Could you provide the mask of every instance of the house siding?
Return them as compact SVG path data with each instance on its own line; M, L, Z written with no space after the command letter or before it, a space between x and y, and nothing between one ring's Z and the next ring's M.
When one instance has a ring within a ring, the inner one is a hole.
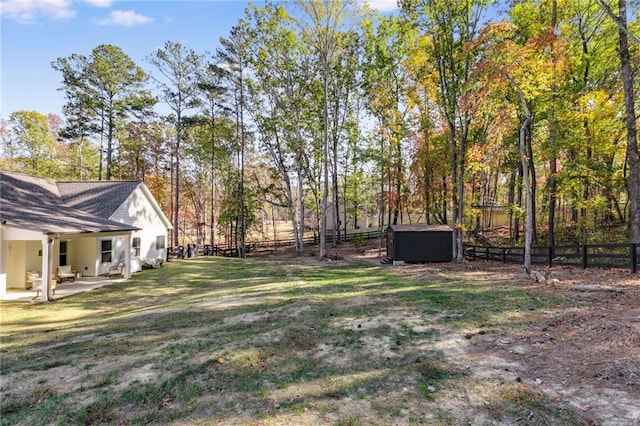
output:
M110 266L119 264L124 262L125 254L124 241L124 237L120 236L112 236L108 237L97 238L95 247L96 253L95 260L96 258L96 263L97 275L102 275L107 274ZM111 262L102 262L101 256L102 254L102 241L111 241L112 245Z
M83 276L94 276L98 274L97 266L98 267L96 244L96 238L75 238L69 243L70 251L70 256L68 262L73 268L81 272Z
M131 233L131 245L134 238L140 238L140 259L149 258L153 259L158 258L166 259L166 249L168 234L166 226L141 187L138 187L114 213L109 219L117 222L126 223L141 229ZM115 255L116 259L124 258L123 238L119 238ZM156 238L163 235L165 242L165 248L159 249L156 246ZM138 267L133 270L139 269L139 262Z
M29 271L36 270L40 270L42 266L42 255L41 257L42 243L39 241L25 241L26 257L25 262L26 270Z
M32 241L18 240L16 241L9 241L5 243L6 251L5 258L6 272L6 288L26 289L26 280L25 271L41 271L41 255L39 258L38 253L42 246L40 242Z
M25 272L27 270L25 259L27 241L12 241L8 243L7 252L6 266L7 284L7 288L17 288L22 289L26 288L26 281Z

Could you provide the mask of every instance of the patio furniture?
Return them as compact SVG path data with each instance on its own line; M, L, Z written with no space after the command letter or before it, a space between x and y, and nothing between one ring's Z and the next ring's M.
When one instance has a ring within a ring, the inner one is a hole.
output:
M42 278L37 279L37 281L33 281L38 283L31 289L36 292L36 294L33 298L32 300L34 300L38 299L42 290ZM53 297L55 295L55 291L57 284L57 280L53 279L51 281L51 293Z
M116 275L122 275L124 271L124 265L121 263L115 265L111 265L108 270L108 277L111 278Z
M75 272L71 270L71 265L66 265L64 266L59 266L57 269L57 275L58 279L62 282L62 281L71 280L73 283L75 280Z
M40 272L36 271L28 271L26 274L26 289L30 289L41 285L42 278L41 277Z

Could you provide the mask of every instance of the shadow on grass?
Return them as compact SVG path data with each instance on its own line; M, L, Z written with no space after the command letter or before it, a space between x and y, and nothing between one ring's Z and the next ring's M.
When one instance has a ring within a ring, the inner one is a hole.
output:
M464 374L449 367L442 353L428 347L434 336L430 316L437 313L453 330L483 324L518 326L521 311L535 310L547 303L512 287L473 287L462 281L432 283L423 279L409 281L373 265L337 266L272 263L232 259L211 258L172 263L163 268L135 275L133 279L47 305L10 306L11 315L4 316L1 348L3 377L11 376L2 384L2 424L33 421L96 424L124 421L134 423L163 423L178 419L206 419L228 421L242 413L252 419L270 418L285 410L332 410L333 404L344 399L383 401L391 393L411 395L396 402L407 409L431 401L440 387L464 378ZM92 384L55 390L55 384L46 381L18 388L15 381L26 373L42 374L61 366L83 370ZM403 315L425 319L422 329L403 322ZM389 324L370 321L389 317ZM53 389L46 394L40 390L45 384ZM366 320L373 325L359 329Z
M588 415L571 408L564 407L555 401L551 400L541 391L529 385L522 383L508 383L496 389L489 397L490 401L486 407L496 420L516 422L523 425L577 425L590 426L596 424Z

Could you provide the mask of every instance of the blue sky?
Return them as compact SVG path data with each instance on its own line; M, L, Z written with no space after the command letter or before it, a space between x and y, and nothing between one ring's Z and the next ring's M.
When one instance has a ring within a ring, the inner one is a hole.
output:
M13 112L19 110L34 110L45 114L52 113L62 116L62 107L65 101L62 92L57 90L61 85L61 74L52 69L50 64L57 58L68 56L74 53L89 55L92 49L101 44L112 44L118 46L137 63L148 71L152 69L143 59L168 40L179 42L198 53L215 52L220 37L227 37L231 28L243 16L247 1L239 0L215 0L185 1L171 0L139 1L87 0L0 0L0 42L1 56L0 117L7 118ZM385 11L395 8L396 0L368 0L372 6Z

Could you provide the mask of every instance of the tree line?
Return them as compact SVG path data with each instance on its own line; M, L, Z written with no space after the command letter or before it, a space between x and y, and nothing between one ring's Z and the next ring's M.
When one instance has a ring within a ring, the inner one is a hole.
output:
M247 236L267 221L286 219L292 224L297 253L302 254L304 233L319 237L319 257L325 257L327 244L337 244L349 228L405 223L450 224L454 230L454 258L463 259L462 238L482 230L482 208L502 206L509 212L508 238L525 246L525 272L529 272L528 250L533 243L587 242L606 239L640 243L640 221L637 129L638 68L640 64L639 9L623 0L517 0L506 5L486 0L400 0L398 14L381 14L363 4L346 0L303 0L248 6L244 15L211 54L196 52L172 40L143 59L150 69L148 73L117 46L99 45L87 56L77 53L54 60L51 66L61 74L61 91L65 94L64 119L31 111L15 111L2 126L2 168L62 179L140 179L146 182L174 223L172 244L224 242L238 247L242 257ZM155 111L163 103L170 112L162 116Z

